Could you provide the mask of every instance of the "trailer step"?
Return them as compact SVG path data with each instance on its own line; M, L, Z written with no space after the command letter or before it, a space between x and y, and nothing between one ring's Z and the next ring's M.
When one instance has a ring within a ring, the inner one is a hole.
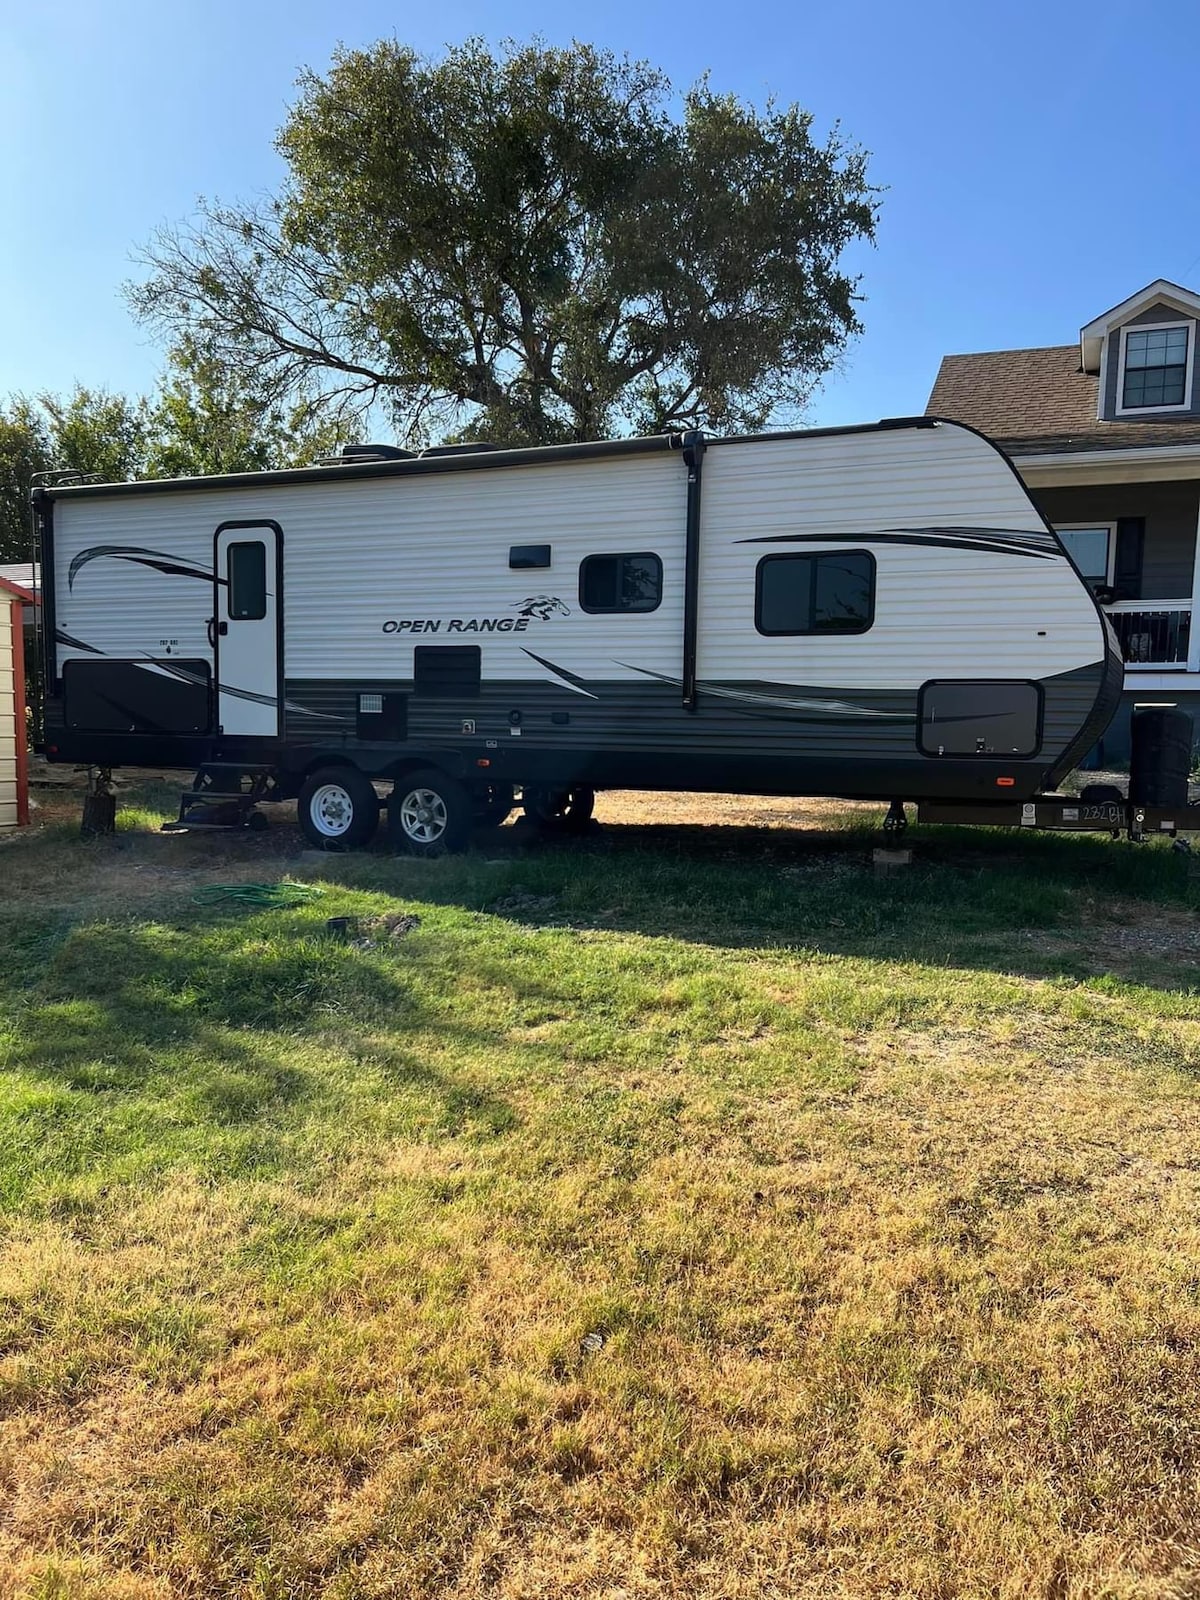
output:
M163 825L161 831L171 833L207 830L263 829L268 826L267 819L257 808L258 802L268 796L273 776L273 768L216 762L207 763L198 770L191 788L181 792L177 819ZM231 781L240 786L230 787Z

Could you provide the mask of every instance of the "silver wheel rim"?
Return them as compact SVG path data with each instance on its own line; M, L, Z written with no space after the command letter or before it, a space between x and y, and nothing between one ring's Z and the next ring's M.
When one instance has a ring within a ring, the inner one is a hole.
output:
M427 844L436 843L445 833L448 821L445 800L435 791L421 787L409 792L404 798L400 807L400 820L402 830L407 837L418 843Z
M347 790L339 784L332 783L323 785L314 792L309 803L309 816L315 830L325 838L334 839L343 837L351 827L354 817L354 807L352 798Z

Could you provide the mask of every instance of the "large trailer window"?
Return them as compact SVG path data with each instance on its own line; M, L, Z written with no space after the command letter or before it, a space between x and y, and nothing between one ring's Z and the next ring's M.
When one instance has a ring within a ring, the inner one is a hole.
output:
M265 618L267 610L266 566L266 545L260 540L230 543L227 553L228 613L230 620L260 620Z
M762 635L793 635L862 633L871 627L874 617L875 559L868 551L831 551L806 554L780 554L766 556L759 562L756 577L755 626Z
M657 609L662 599L662 561L655 553L610 554L585 557L580 566L579 599L581 608L587 613L648 612Z

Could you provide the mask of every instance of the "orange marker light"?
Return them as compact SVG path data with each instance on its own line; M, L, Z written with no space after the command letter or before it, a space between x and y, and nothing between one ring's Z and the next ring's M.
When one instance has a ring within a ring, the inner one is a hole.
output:
M477 766L484 768L490 767L490 759L486 758L477 758Z
M1011 787L1015 785L1015 779L1012 777L999 777L995 780L997 785L1003 787Z

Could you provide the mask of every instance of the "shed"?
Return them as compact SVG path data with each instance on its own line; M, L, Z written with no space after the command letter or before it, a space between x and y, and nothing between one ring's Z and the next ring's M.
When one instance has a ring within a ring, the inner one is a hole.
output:
M29 822L25 698L24 645L23 617L26 609L37 603L33 591L4 577L0 577L0 832Z

